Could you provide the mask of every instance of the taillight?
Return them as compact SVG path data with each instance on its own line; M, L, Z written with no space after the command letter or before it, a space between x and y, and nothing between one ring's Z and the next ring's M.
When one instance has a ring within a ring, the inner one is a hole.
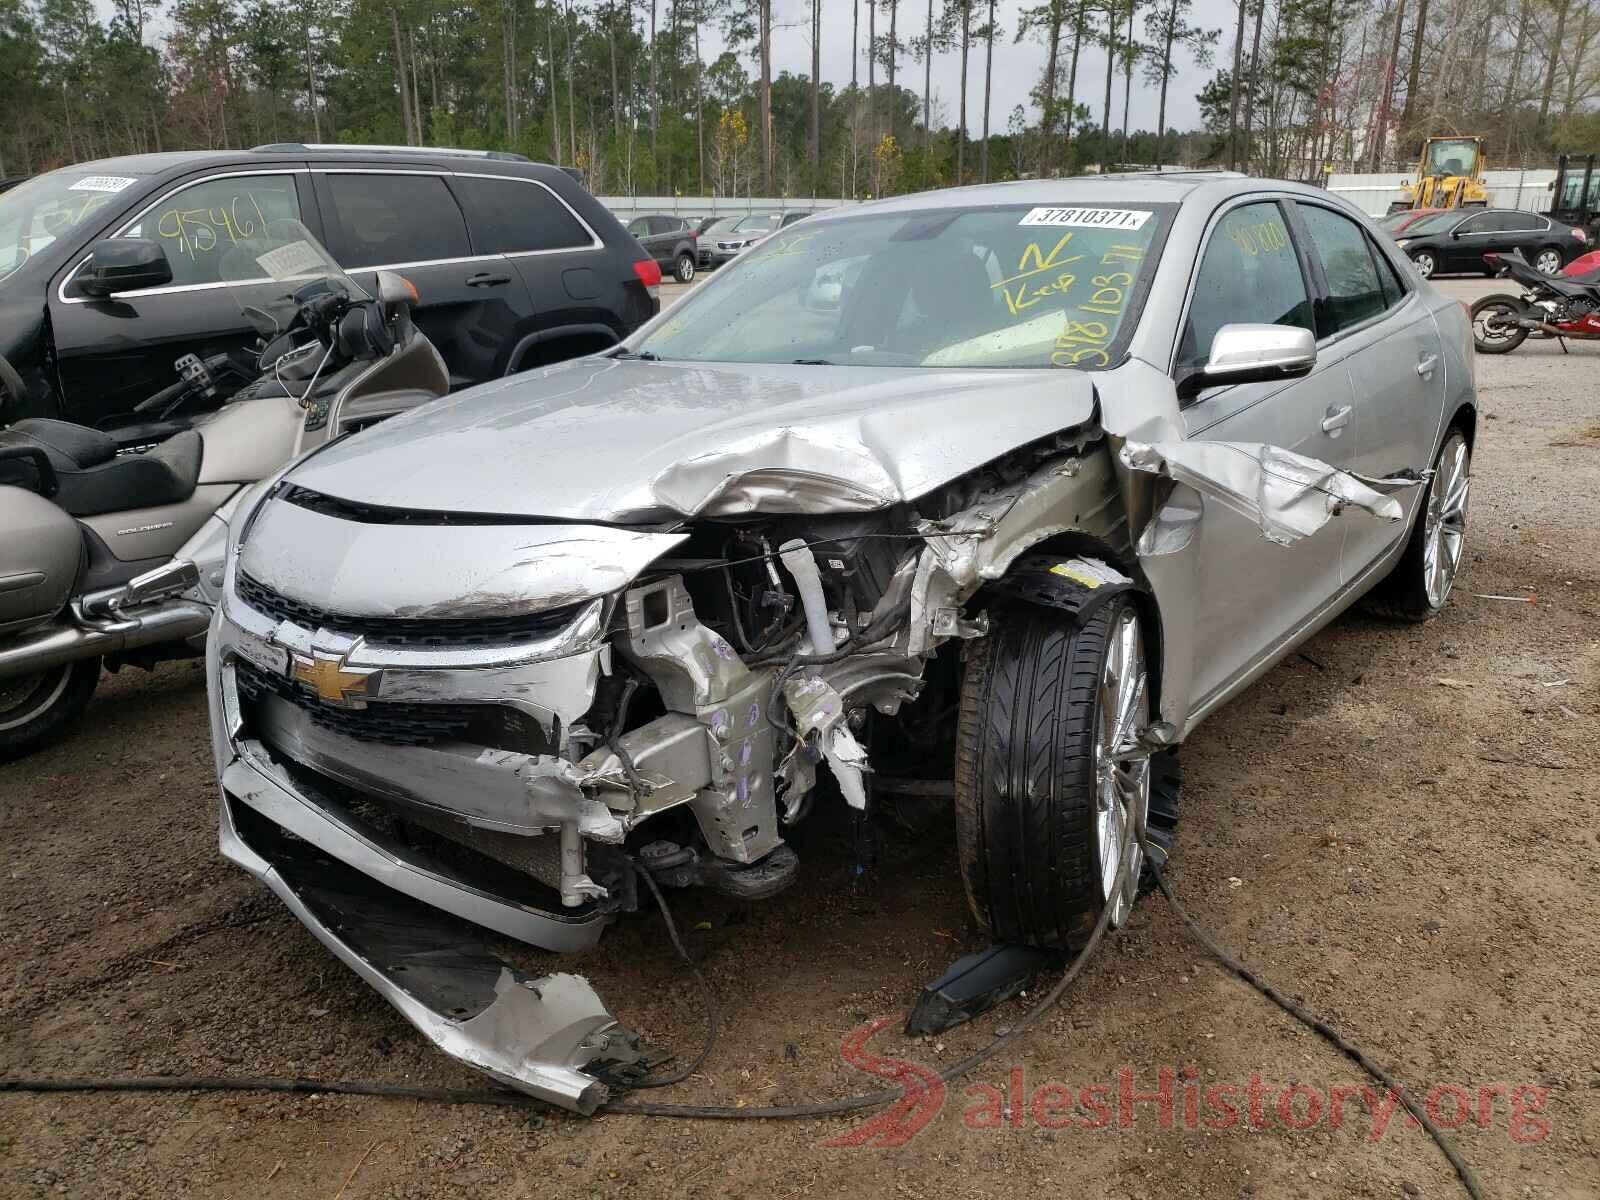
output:
M1588 239L1586 233L1581 228L1573 228L1570 232L1575 239L1581 242L1586 243Z
M636 276L653 298L659 298L659 290L662 280L662 274L660 266L653 258L634 262L633 269Z

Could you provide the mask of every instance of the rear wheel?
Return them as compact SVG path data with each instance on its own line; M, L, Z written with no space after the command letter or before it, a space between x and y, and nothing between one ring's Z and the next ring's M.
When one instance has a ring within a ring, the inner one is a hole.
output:
M1022 608L991 611L991 633L969 645L958 729L956 808L959 858L969 906L997 941L1057 947L1080 946L1107 904L1112 926L1124 925L1141 885L1144 835L1165 850L1175 821L1178 783L1174 759L1138 754L1135 737L1150 718L1150 686L1142 624L1136 607L1125 598L1109 602L1079 628L1052 612ZM1128 865L1121 887L1115 882L1125 855Z
M92 658L24 676L0 679L0 762L20 758L42 747L66 731L84 711L97 685L101 667L100 658Z
M696 272L696 264L695 257L686 253L678 256L676 260L674 274L677 281L681 283L691 282Z
M1391 573L1372 593L1368 606L1379 615L1414 623L1429 619L1442 609L1450 594L1462 561L1470 490L1470 451L1464 431L1459 426L1451 428L1435 462L1435 471L1403 555Z
M1524 305L1517 297L1504 294L1496 294L1478 299L1471 307L1470 313L1475 345L1478 351L1491 354L1503 354L1515 349L1528 337L1528 330L1519 324Z
M1549 247L1538 252L1533 264L1537 270L1547 275L1558 275L1564 265L1561 253L1557 248Z
M1421 251L1410 256L1421 278L1430 279L1437 269L1437 260L1431 252Z

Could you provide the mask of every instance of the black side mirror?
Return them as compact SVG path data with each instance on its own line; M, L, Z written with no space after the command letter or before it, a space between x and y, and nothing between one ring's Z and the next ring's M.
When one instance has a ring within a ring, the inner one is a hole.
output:
M171 266L161 245L153 239L137 237L102 239L91 245L89 259L76 278L78 289L90 297L105 298L114 293L163 286L172 282Z

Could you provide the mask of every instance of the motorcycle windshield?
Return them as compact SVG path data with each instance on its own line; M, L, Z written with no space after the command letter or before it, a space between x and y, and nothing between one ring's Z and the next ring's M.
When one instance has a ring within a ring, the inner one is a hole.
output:
M278 220L267 223L259 234L236 242L221 259L221 277L240 310L260 334L270 339L288 328L297 310L312 296L334 291L354 303L370 299L360 286L349 277L315 236L298 220Z

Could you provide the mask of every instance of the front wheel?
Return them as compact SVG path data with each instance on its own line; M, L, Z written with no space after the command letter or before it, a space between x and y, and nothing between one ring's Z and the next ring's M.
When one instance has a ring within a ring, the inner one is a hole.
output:
M676 260L674 273L676 280L680 283L688 283L692 281L696 272L696 262L694 256L687 254L680 254Z
M1413 263L1419 275L1425 279L1431 279L1437 268L1437 260L1431 252L1424 251L1411 255Z
M1554 248L1546 248L1537 254L1533 266L1543 274L1553 276L1559 274L1563 265L1563 260L1560 251Z
M1154 759L1138 753L1136 737L1150 718L1151 690L1142 622L1136 607L1126 597L1108 602L1079 628L1057 612L1023 608L992 610L990 634L969 644L959 715L955 805L960 866L970 909L996 940L1060 949L1081 946L1107 904L1112 926L1124 925L1139 891L1144 863L1141 836L1163 849L1169 846L1177 809L1177 763L1167 754ZM1126 857L1122 885L1115 882Z
M1470 448L1462 428L1452 426L1438 454L1432 479L1402 556L1390 575L1374 590L1368 606L1379 615L1416 624L1429 619L1442 609L1452 590L1462 560L1470 490Z
M1490 354L1504 354L1516 349L1528 337L1528 330L1520 324L1524 306L1518 298L1504 294L1496 294L1478 299L1471 307L1470 314L1475 346L1479 352Z
M66 731L84 711L97 685L102 665L97 656L28 675L0 679L0 762L20 758L39 749Z

